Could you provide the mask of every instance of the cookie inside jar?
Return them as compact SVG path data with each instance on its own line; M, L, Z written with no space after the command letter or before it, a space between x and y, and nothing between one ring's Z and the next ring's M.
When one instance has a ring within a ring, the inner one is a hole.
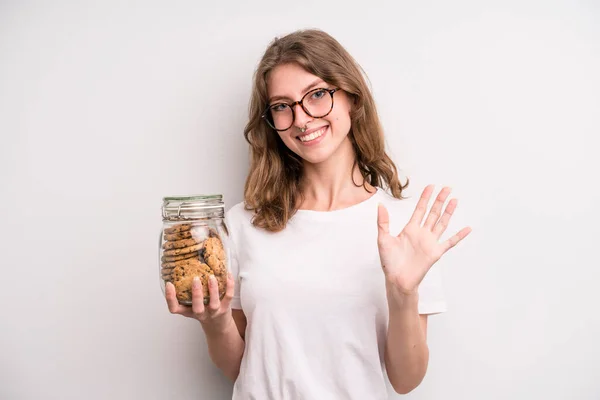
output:
M198 276L202 284L204 303L208 304L210 297L208 285L210 275L214 275L218 284L219 297L222 299L225 293L227 276L227 258L223 240L215 228L199 223L175 223L164 227L162 236L161 251L161 277L164 282L172 282L176 290L176 296L180 304L191 305L192 301L192 285L194 277Z

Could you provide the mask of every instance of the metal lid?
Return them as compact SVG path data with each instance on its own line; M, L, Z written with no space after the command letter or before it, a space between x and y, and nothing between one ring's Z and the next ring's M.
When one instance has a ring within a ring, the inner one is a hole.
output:
M163 198L162 210L163 220L171 220L175 221L182 220L198 219L219 218L223 218L224 214L224 204L222 195L195 195L191 196L172 196Z

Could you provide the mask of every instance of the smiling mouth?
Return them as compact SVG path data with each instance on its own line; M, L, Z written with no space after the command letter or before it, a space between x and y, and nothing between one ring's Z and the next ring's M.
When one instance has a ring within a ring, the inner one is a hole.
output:
M324 134L327 128L327 126L323 126L325 127L320 128L317 130L307 134L300 136L297 137L297 139L305 143L308 142L312 141L318 138Z

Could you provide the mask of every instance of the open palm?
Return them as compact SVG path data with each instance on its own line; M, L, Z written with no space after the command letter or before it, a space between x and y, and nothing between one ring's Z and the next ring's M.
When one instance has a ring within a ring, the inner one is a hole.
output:
M442 208L451 190L447 188L442 189L436 199L424 223L423 222L434 186L430 185L425 188L410 220L397 237L389 234L389 214L383 205L379 205L378 214L378 246L381 263L387 279L403 292L414 293L428 271L441 257L446 252L457 244L471 232L471 227L464 228L444 242L439 242L441 236L445 231L457 204L457 199L451 199L442 214Z

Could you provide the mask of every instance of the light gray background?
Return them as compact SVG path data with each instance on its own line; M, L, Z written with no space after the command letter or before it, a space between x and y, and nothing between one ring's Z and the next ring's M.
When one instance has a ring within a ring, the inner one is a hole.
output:
M2 286L0 324L0 399L228 399L232 387L209 360L199 323L169 314L159 288L156 257L162 195L223 193L228 207L241 200L248 159L243 133L253 70L271 38L302 27L319 27L331 33L360 61L370 78L393 157L413 183L408 193L417 196L426 184L451 185L460 204L450 230L472 225L473 235L441 260L450 311L430 319L430 365L426 379L407 399L600 399L599 293L597 289L599 220L597 215L600 117L600 7L594 1L434 1L387 3L372 1L289 1L218 2L158 1L43 2L9 1L0 2L0 126Z

